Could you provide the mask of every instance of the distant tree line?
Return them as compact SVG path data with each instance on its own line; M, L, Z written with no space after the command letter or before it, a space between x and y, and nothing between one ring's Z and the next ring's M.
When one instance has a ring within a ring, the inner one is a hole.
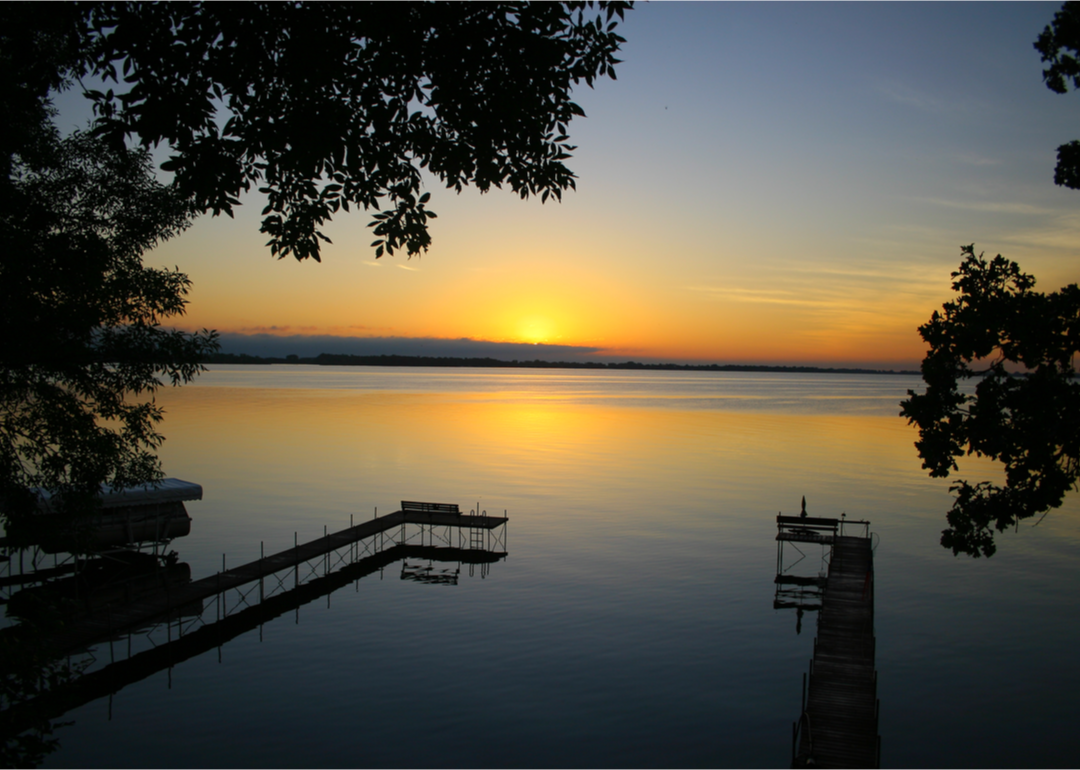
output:
M853 368L835 368L804 366L692 364L624 362L569 362L501 360L488 357L478 358L389 355L359 355L322 353L313 357L290 355L283 357L263 357L244 354L215 353L203 356L202 363L219 364L294 364L348 366L454 367L487 368L557 368L580 369L646 370L813 373L872 374L899 374L916 375L920 372L905 370L884 370Z

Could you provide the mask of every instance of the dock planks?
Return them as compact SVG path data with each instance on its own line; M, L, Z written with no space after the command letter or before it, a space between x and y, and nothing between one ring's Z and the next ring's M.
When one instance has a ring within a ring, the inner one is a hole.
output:
M835 539L818 625L804 714L795 765L844 768L878 767L879 757L875 662L873 559L870 538L838 535Z

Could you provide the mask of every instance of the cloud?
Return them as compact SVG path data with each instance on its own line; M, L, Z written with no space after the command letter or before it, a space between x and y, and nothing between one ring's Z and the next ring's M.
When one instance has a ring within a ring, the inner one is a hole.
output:
M978 166L983 166L1000 165L1002 160L975 155L970 153L957 156L956 161L969 165Z
M1034 216L1050 216L1060 214L1059 210L1034 205L1026 203L1011 201L952 200L937 198L919 198L915 200L933 205L972 211L1005 214L1012 214Z
M944 104L941 100L927 93L898 82L878 84L878 91L889 100L907 106L913 107L922 111L939 112L943 110Z
M601 347L585 346L496 342L466 338L453 339L390 336L372 337L318 335L283 335L267 333L244 334L224 332L221 336L221 352L235 354L278 357L294 354L304 357L316 356L321 353L363 355L391 355L477 358L489 357L504 360L578 361L599 360L595 354L601 351Z
M898 81L889 81L877 83L877 91L888 100L924 112L936 114L957 114L966 113L984 106L983 102L967 96L956 98L952 96L946 97L920 89Z
M702 293L718 299L755 303L806 306L815 306L832 304L828 301L809 298L805 296L799 296L796 292L779 289L771 289L759 290L732 286L728 287L720 286L699 286L686 287L691 291Z
M264 325L256 325L258 326L241 327L237 333L250 335L254 334L269 335L283 335L288 333L301 334L314 332L319 330L318 326Z

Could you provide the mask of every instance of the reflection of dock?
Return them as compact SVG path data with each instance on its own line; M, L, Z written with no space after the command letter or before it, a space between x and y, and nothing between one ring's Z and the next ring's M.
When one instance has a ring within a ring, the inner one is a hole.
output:
M806 558L806 554L798 547L798 543L822 545L822 564L825 564L824 547L833 545L839 524L838 519L811 517L806 515L804 497L802 515L798 516L777 515L777 574L775 579L776 591L774 599L774 609L793 608L802 611L820 611L826 576L823 570L811 575L794 575L787 572ZM789 565L785 556L785 546L790 546L799 554L799 558Z
M220 647L232 639L299 608L382 569L399 560L413 559L474 565L490 564L506 557L505 553L468 548L411 544L394 544L356 560L328 574L324 574L278 594L267 596L260 601L186 633L178 622L174 633L170 620L168 640L122 660L115 660L102 668L79 676L69 683L48 690L29 701L14 704L0 712L0 735L16 735L46 720L58 719L73 709L103 697L110 697L125 687L185 661ZM113 657L113 645L110 641L109 652Z
M874 600L873 556L868 522L781 516L778 520L778 542L828 543L831 547L827 578L823 580L783 575L777 576L778 598L783 585L812 589L817 606L801 605L807 609L819 609L818 630L808 682L804 681L803 712L793 731L793 766L850 767L878 767L880 760L880 738L878 734L878 704L876 696L875 644L873 620ZM857 537L846 533L852 528L862 529Z
M171 588L166 595L130 603L106 613L97 613L73 619L67 631L50 639L54 654L63 654L84 648L121 630L145 624L169 614L171 609L208 599L258 581L259 595L263 599L265 577L276 576L279 584L286 580L277 574L291 572L294 588L321 567L325 576L334 565L360 562L365 556L387 551L395 546L417 544L411 542L419 537L419 544L444 553L452 549L462 562L484 564L505 557L505 532L499 537L498 528L507 522L507 517L455 514L456 506L442 506L438 509L418 509L415 504L403 504L403 510L376 518L281 552L185 585ZM435 548L436 538L448 547Z

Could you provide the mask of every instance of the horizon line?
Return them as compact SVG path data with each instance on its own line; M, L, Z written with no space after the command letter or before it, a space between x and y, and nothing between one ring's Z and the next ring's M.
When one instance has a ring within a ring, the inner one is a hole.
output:
M267 365L368 366L470 368L547 368L673 370L710 371L762 371L781 372L921 375L919 371L912 370L880 369L851 366L842 367L809 365L689 363L637 361L632 360L607 362L597 361L552 361L539 359L507 360L488 357L426 356L392 354L363 355L324 353L302 357L296 354L281 356L263 356L219 352L204 357L203 364Z
M221 353L262 357L283 358L290 354L309 359L321 354L370 356L386 355L465 358L489 358L505 361L519 360L613 363L636 361L644 363L707 366L715 365L801 367L836 369L863 369L875 371L912 371L919 368L919 361L889 357L840 360L808 357L797 360L773 358L746 363L698 355L657 355L641 350L612 351L597 345L580 345L549 343L499 342L466 337L450 338L390 336L341 336L326 334L305 334L283 335L264 332L252 333L224 332L219 334Z

